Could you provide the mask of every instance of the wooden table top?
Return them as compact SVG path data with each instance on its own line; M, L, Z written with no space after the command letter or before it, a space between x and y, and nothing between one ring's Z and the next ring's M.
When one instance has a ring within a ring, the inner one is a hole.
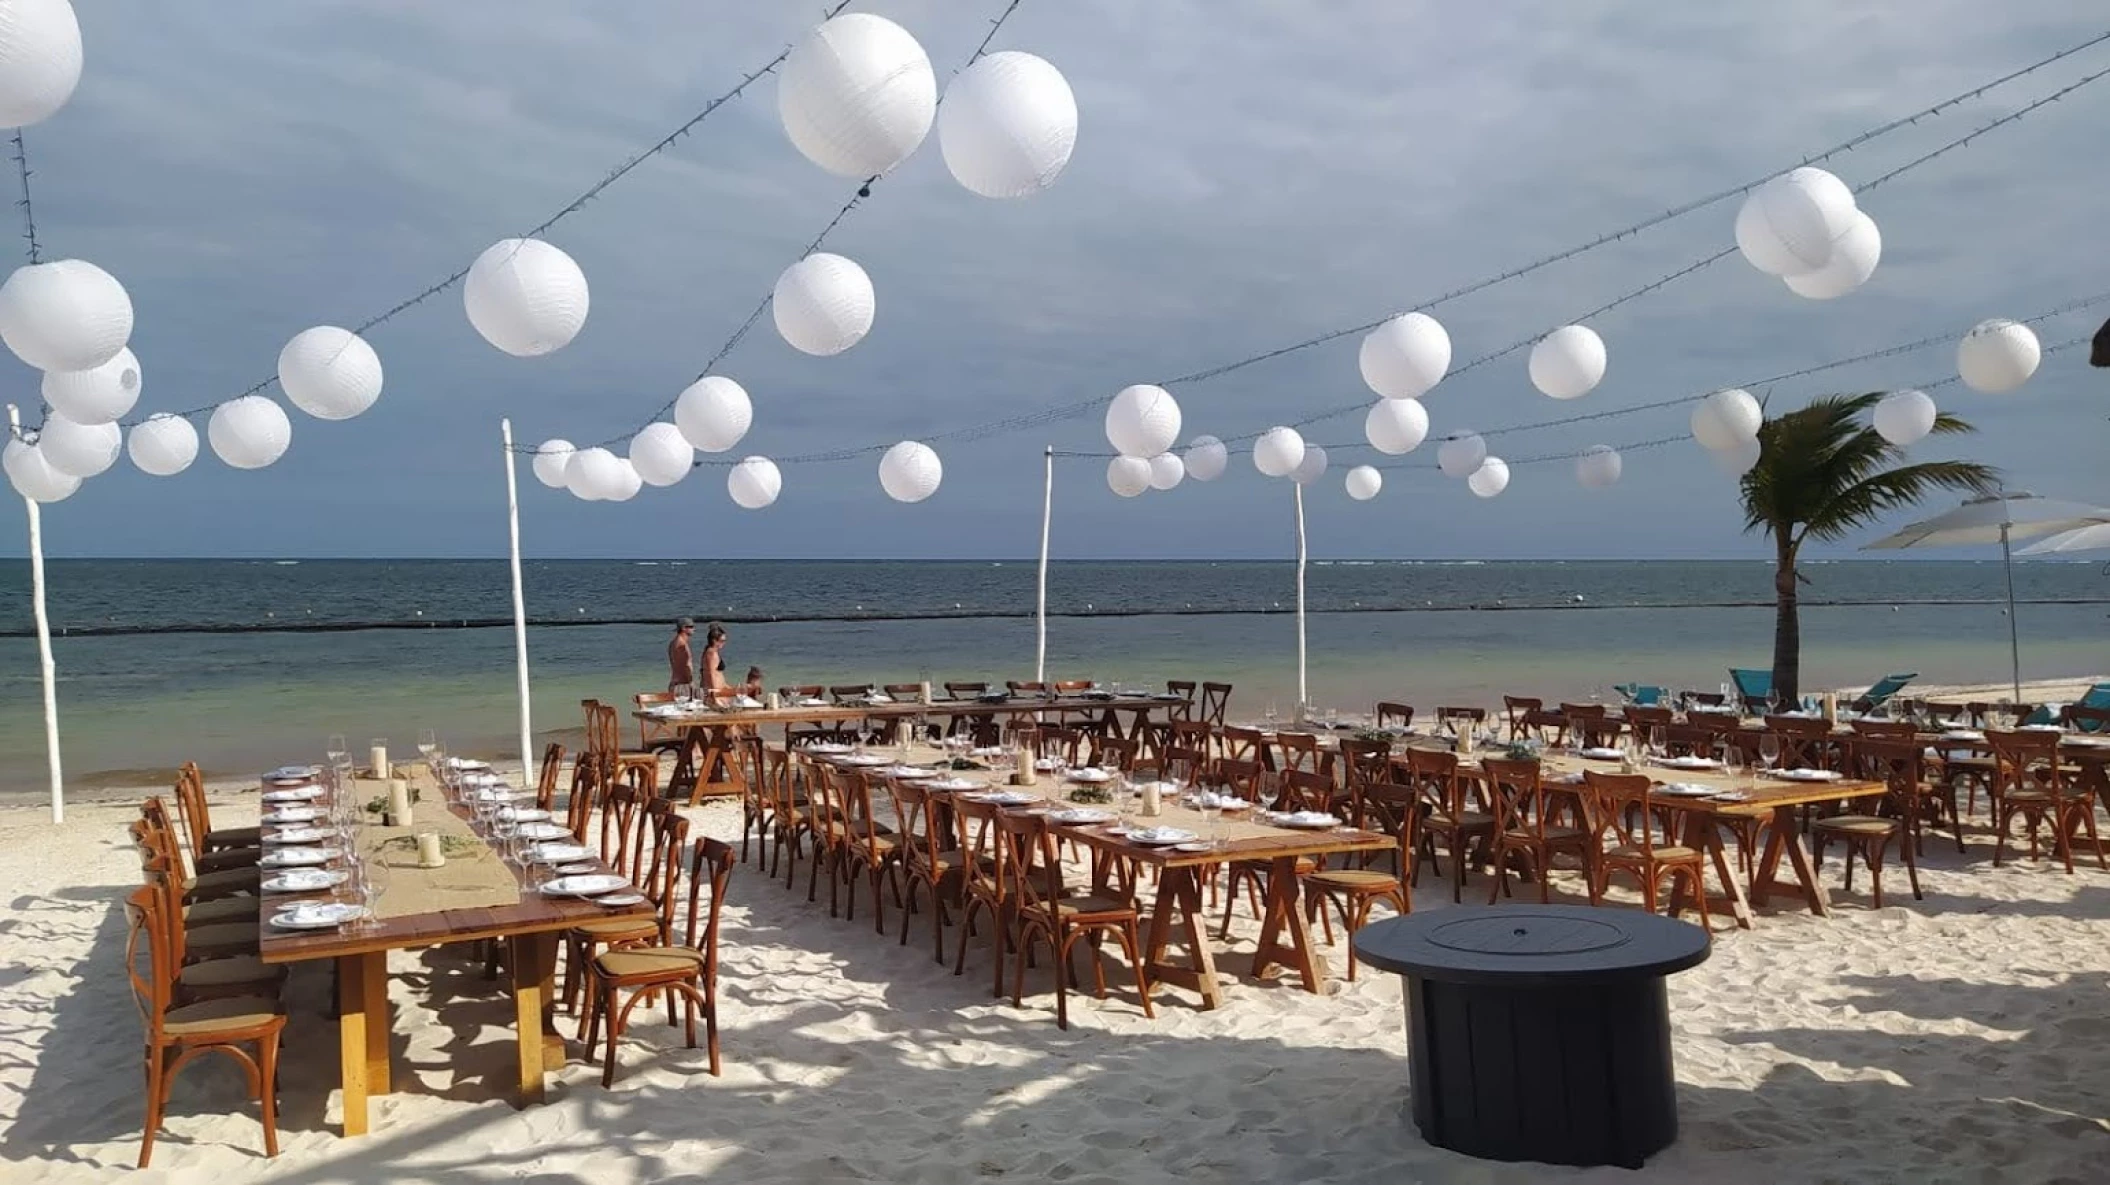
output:
M260 958L267 964L289 963L404 948L563 930L586 921L656 917L656 911L650 902L615 909L579 899L551 897L540 893L528 882L522 869L508 865L521 891L515 904L478 908L442 910L379 920L370 928L359 932L286 930L270 926L268 918L282 907L303 900L327 898L328 893L259 893ZM468 817L465 808L448 807L429 798L419 806L421 810L448 809L458 817ZM589 857L599 871L608 871L596 858ZM315 804L328 805L327 795Z
M720 708L700 705L693 710L676 713L656 713L648 708L633 710L633 718L673 727L822 723L851 719L907 718L922 715L945 716L1062 712L1127 711L1170 709L1186 705L1188 701L1167 693L1160 695L1106 697L1072 696L1049 698L1034 696L1013 697L998 701L938 699L929 704L912 701L870 704L853 701L820 705L788 705L774 710L766 708Z

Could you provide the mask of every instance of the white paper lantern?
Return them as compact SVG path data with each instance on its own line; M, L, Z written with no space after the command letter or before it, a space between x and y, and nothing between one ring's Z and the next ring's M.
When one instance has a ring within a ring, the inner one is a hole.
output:
M228 400L214 408L208 423L208 440L213 451L225 463L237 469L257 469L269 466L285 453L290 444L291 424L286 412L276 401L261 395L247 395Z
M1766 182L1748 195L1736 221L1736 239L1747 260L1762 271L1781 276L1798 275L1824 267L1830 262L1835 245L1848 230L1857 212L1852 192L1836 176L1822 169L1806 166Z
M1301 435L1293 428L1278 426L1270 429L1257 438L1253 446L1252 455L1256 469L1267 477L1286 477L1293 473L1301 463L1307 447Z
M1110 488L1118 495L1125 498L1138 496L1150 487L1152 474L1150 462L1142 457L1118 456L1110 460L1107 471L1107 481Z
M168 413L158 413L133 427L128 436L127 453L135 466L148 475L162 477L175 475L187 469L197 457L199 445L196 429L185 419Z
M1116 395L1109 405L1105 418L1105 431L1110 444L1122 455L1146 460L1170 449L1176 440L1182 424L1181 410L1175 398L1161 387L1145 384L1128 386Z
M1438 467L1445 476L1455 478L1466 478L1478 470L1487 457L1487 443L1480 435L1469 433L1459 433L1448 436L1438 448Z
M1059 70L1040 57L1018 51L1001 51L984 56L965 68L948 86L937 120L940 151L949 170L961 185L980 196L1001 199L1029 196L1049 186L1071 158L1078 130L1078 109L1071 89Z
M572 257L542 239L503 239L489 247L474 261L464 284L464 305L469 320L481 336L499 350L521 358L548 354L565 346L579 333L589 313L590 299L586 278Z
M1168 491L1178 486L1186 475L1185 465L1179 456L1168 451L1150 459L1150 483L1151 488L1161 491Z
M567 474L568 464L577 450L572 442L559 438L553 438L543 442L537 449L533 457L532 468L536 479L549 488L558 489L568 489Z
M1531 381L1541 393L1558 400L1574 399L1586 394L1597 386L1605 374L1607 362L1605 344L1596 332L1582 325L1567 325L1553 331L1535 345L1530 355L1528 368Z
M1874 408L1873 421L1877 432L1888 442L1899 447L1908 447L1927 436L1933 429L1939 412L1935 401L1922 390L1910 389L1886 395Z
M1482 463L1467 479L1468 487L1473 494L1481 498L1492 498L1505 491L1510 479L1510 468L1501 458L1491 456L1484 459Z
M1375 402L1366 416L1365 428L1366 438L1375 449L1389 455L1403 455L1412 451L1426 439L1429 423L1426 407L1418 399L1381 399Z
M1710 450L1725 450L1739 447L1745 442L1754 439L1763 421L1763 411L1757 400L1746 391L1732 388L1716 391L1696 405L1690 419L1691 432L1697 441Z
M1448 371L1452 355L1451 343L1443 326L1427 314L1415 312L1394 317L1365 336L1359 351L1359 367L1364 380L1374 392L1387 398L1418 398L1439 383Z
M1579 485L1587 489L1600 489L1612 486L1620 479L1623 468L1623 460L1618 451L1610 446L1601 444L1592 446L1576 459L1576 474Z
M929 132L937 106L936 82L928 57L912 35L896 23L871 14L852 13L832 18L811 31L792 50L780 72L778 94L780 119L794 147L812 162L837 175L859 178L887 173L912 154Z
M1298 464L1291 474L1292 479L1299 485L1309 485L1325 474L1329 459L1325 449L1319 445L1307 444Z
M19 267L0 286L0 340L28 365L43 371L83 371L102 366L126 346L133 324L133 306L124 288L113 276L91 263L74 258Z
M880 461L879 474L882 487L891 498L904 503L920 503L937 491L942 479L942 463L937 453L926 445L916 441L902 441L890 448Z
M1201 435L1191 439L1184 458L1184 464L1188 475L1201 482L1214 481L1224 473L1228 463L1228 450L1220 439L1212 435Z
M610 471L614 478L614 484L607 494L605 500L619 502L631 500L640 492L644 483L641 476L631 462L620 457L615 460L616 467Z
M728 378L712 375L698 380L683 391L677 400L674 411L675 423L683 437L696 449L714 453L730 450L744 437L752 423L753 411L751 400L740 384Z
M76 88L83 65L81 35L75 14L68 0L5 0L0 3L0 126L27 127L43 121L64 106Z
M2028 326L2002 317L1980 322L1958 343L1957 364L1962 381L1978 392L1996 394L2012 392L2020 387L2033 375L2041 360L2041 348L2037 336Z
M4 470L13 488L22 496L40 503L51 503L63 500L79 488L81 479L54 468L38 447L10 437L0 455L0 468Z
M42 378L41 395L54 410L77 423L104 423L120 419L134 407L142 390L143 378L138 360L127 347L101 365L87 370L47 372Z
M1382 474L1375 467L1368 465L1358 465L1348 471L1345 478L1345 490L1351 498L1358 501L1367 501L1377 496L1382 487Z
M750 510L765 508L773 503L781 493L782 481L780 468L768 458L760 456L748 456L730 469L727 479L728 494L737 505Z
M332 326L316 326L295 335L282 350L278 360L278 382L292 403L311 416L330 421L349 419L372 407L383 388L383 369L374 350L364 339L348 330Z
M1823 267L1806 273L1784 277L1784 282L1791 291L1806 298L1820 300L1834 299L1854 291L1871 277L1880 260L1882 243L1880 231L1873 219L1864 212L1857 212L1844 235L1834 244L1831 260Z
M610 500L626 485L623 461L605 447L591 447L574 452L566 466L565 473L567 487L573 495L585 501Z
M629 462L643 483L659 487L673 486L689 474L694 461L694 448L674 423L657 422L644 427L630 441L628 452Z
M48 462L61 472L83 479L101 474L113 465L122 451L123 431L115 422L83 425L55 413L47 417L39 433L38 448Z
M792 347L810 355L827 357L840 354L858 343L869 331L876 315L876 298L870 278L858 264L842 256L829 253L815 253L788 267L779 277L772 296L772 314L780 335Z
M1758 464L1763 447L1756 436L1736 442L1728 448L1710 450L1710 457L1720 471L1729 476L1740 476Z

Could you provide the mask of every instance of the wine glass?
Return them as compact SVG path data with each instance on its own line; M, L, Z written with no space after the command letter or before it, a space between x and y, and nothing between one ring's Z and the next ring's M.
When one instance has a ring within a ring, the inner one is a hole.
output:
M519 825L515 812L506 808L501 808L493 813L491 823L491 833L494 844L503 860L510 864L522 863L518 844Z
M344 760L350 755L346 738L343 734L332 734L327 738L325 753L327 759L333 767Z
M1658 724L1650 729L1648 740L1648 751L1650 756L1660 760L1668 755L1668 740L1665 726Z
M1741 778L1744 772L1745 760L1742 747L1732 740L1724 739L1720 745L1720 756L1724 771L1733 782Z
M1203 790L1198 800L1198 808L1204 823L1205 840L1212 850L1221 848L1223 841L1220 831L1220 821L1222 813L1222 798L1214 792Z
M438 749L438 742L435 730L428 728L420 730L417 745L418 752L429 761Z
M1264 717L1266 728L1272 732L1276 727L1278 720L1278 710L1274 701L1270 700L1266 706Z
M1760 739L1758 749L1761 762L1766 772L1771 772L1776 766L1780 757L1780 739L1769 732Z

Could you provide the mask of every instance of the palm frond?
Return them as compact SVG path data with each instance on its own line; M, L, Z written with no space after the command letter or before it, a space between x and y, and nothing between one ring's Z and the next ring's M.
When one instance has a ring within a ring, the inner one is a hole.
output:
M1835 540L1895 509L1913 504L1939 489L1984 490L1997 485L1998 471L1974 462L1947 461L1900 465L1906 454L1875 431L1866 421L1885 392L1820 397L1802 408L1765 421L1760 430L1761 460L1741 481L1747 530L1763 531L1790 545L1807 536ZM1961 418L1939 414L1932 432L1949 436L1976 431Z

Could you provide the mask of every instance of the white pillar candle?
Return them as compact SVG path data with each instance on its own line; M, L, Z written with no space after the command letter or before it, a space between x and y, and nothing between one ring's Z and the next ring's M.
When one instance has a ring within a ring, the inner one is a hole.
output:
M412 808L408 782L404 779L391 779L389 783L389 807L395 827L409 827L412 822Z
M436 833L428 832L417 835L417 845L421 867L436 868L442 866L444 862L440 836Z
M370 749L370 767L374 778L388 778L392 773L385 743L375 743Z

